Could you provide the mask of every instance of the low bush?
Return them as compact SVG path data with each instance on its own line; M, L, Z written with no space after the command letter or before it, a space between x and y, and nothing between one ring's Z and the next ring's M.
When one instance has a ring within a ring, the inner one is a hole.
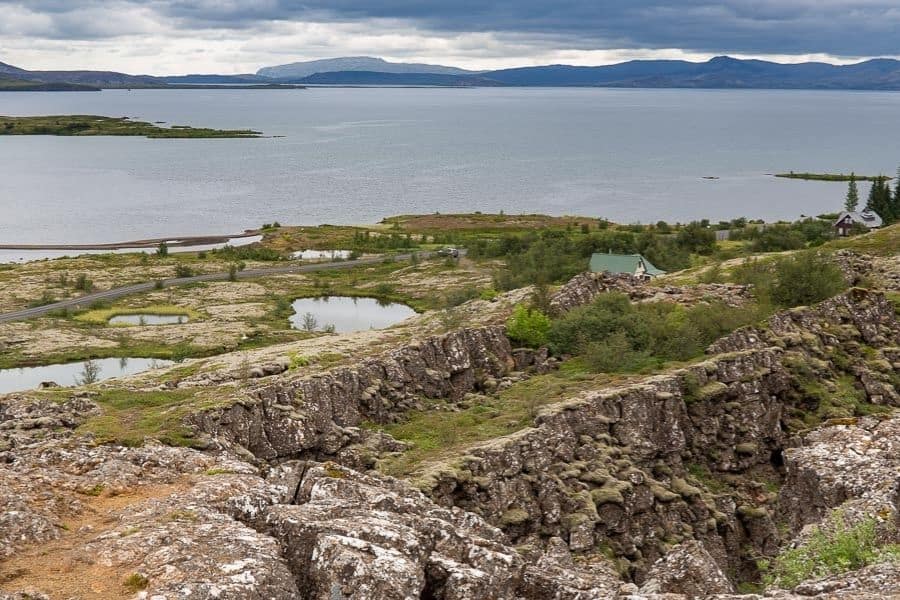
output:
M210 250L210 254L213 258L234 262L253 260L254 261L280 261L285 259L277 250L253 244L255 245L240 246L236 247L226 245L223 248Z
M772 299L782 307L804 306L825 300L848 288L840 269L833 263L813 252L805 252L777 261L775 269L775 280L772 290Z
M764 582L768 585L776 585L790 590L804 580L832 575L859 569L867 565L889 559L900 559L900 545L879 545L875 518L868 518L853 526L847 526L841 513L837 512L822 526L817 527L805 544L795 548L787 549L771 561L760 561L760 567L764 574Z
M443 297L443 305L449 307L458 306L468 301L479 297L479 291L474 285L470 285L463 287L449 290Z
M551 320L544 313L537 309L524 306L520 304L515 307L512 315L507 323L507 334L511 340L525 346L536 348L547 343L547 335L551 327Z
M835 264L813 250L809 250L775 260L749 259L732 270L731 279L737 283L753 285L754 294L761 303L772 303L783 308L810 305L824 300L842 292L847 286L841 271Z

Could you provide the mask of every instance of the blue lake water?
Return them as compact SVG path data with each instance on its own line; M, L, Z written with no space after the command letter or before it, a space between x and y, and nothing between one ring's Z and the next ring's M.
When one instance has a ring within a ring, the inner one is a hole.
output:
M701 90L521 89L316 89L302 90L126 90L95 93L0 93L0 115L23 115L87 113L219 128L251 128L282 137L250 140L152 140L133 138L0 137L0 243L84 243L211 233L231 233L276 220L285 223L368 223L397 213L487 211L590 215L624 222L752 217L770 220L838 210L846 188L841 184L779 180L766 174L782 171L849 171L893 174L900 159L900 93L868 92Z

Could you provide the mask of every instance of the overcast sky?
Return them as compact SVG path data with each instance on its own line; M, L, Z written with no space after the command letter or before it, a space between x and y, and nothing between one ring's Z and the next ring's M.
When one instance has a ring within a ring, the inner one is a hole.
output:
M428 62L478 69L553 63L593 65L639 58L679 58L703 60L719 54L786 61L821 60L842 64L873 56L900 56L900 2L894 0L261 0L0 0L0 61L31 69L103 69L155 74L255 72L260 67L302 60L355 55L381 56L390 60Z

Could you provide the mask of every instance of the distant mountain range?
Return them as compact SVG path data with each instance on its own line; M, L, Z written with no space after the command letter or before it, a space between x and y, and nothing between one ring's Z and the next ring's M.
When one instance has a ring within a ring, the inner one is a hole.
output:
M263 68L258 70L256 75L272 79L302 79L309 76L323 73L346 72L356 71L395 74L424 74L463 75L474 74L475 72L453 67L435 65L408 63L395 63L372 57L345 57L339 58L300 62L277 66Z
M163 88L194 87L306 85L371 86L432 86L455 87L492 86L663 88L811 89L856 90L900 90L900 61L889 59L875 59L851 65L833 65L825 63L784 64L762 61L718 57L702 63L668 60L632 61L614 65L591 67L556 65L518 68L478 72L437 65L394 63L371 57L350 57L288 64L260 69L256 74L230 75L203 74L161 77L100 71L30 71L0 62L0 90L27 89Z

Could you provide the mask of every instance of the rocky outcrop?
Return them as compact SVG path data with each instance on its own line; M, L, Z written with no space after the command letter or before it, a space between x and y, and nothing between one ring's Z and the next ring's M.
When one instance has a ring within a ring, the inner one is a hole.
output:
M411 343L379 357L367 359L352 367L344 367L309 377L281 377L251 389L242 400L228 406L193 414L188 419L189 423L208 436L207 444L217 447L242 447L260 459L270 460L281 457L330 456L349 444L361 441L359 426L363 421L392 422L408 410L422 407L422 398L439 398L455 402L469 392L496 387L500 378L527 368L541 368L546 356L527 350L513 350L501 326L461 330Z
M786 510L759 480L778 486L784 478L785 448L794 444L790 429L798 411L821 414L821 419L850 415L856 399L842 396L860 394L863 402L898 404L890 373L876 371L846 357L840 349L857 344L893 345L900 330L892 309L880 294L854 290L814 308L791 311L773 317L768 328L742 331L720 342L716 355L704 363L627 386L586 393L539 415L531 429L476 447L454 461L434 466L420 479L424 489L443 505L462 507L501 527L517 543L537 543L548 536L561 537L575 553L593 553L598 545L607 546L636 581L647 579L652 562L668 554L672 545L698 539L723 571L750 578L755 570L751 556L774 554L781 540L774 521ZM713 485L729 489L726 495L710 492ZM882 352L869 345L875 364Z
M740 330L714 344L707 360L667 373L580 393L566 402L544 408L527 429L468 449L464 455L428 465L411 485L370 471L371 455L406 449L385 433L364 433L363 422L390 422L428 398L454 406L472 392L493 393L526 370L542 371L548 360L545 353L512 349L499 326L469 329L413 343L373 359L308 378L286 374L246 384L244 400L189 416L208 452L149 443L139 449L100 444L77 433L80 422L101 410L88 395L59 402L16 396L0 399L0 598L112 597L261 599L265 598L473 600L477 598L544 600L735 598L866 598L899 593L896 564L885 563L752 596L735 595L736 584L757 580L756 559L808 538L811 527L839 509L850 524L876 515L881 542L897 542L900 420L888 411L899 403L896 390L900 329L891 305L880 294L853 290L820 305L777 314L763 327Z
M882 419L866 417L859 419L847 419L813 431L803 437L803 445L785 450L784 456L787 476L778 499L779 513L783 515L793 531L797 532L807 525L821 522L835 509L840 508L843 520L848 524L875 516L889 526L885 527L893 541L900 538L895 527L900 524L900 419Z
M740 473L755 468L771 472L771 455L786 442L780 423L783 407L777 398L789 389L789 374L780 366L777 348L719 357L691 368L631 385L584 394L565 405L551 408L537 417L534 428L476 447L451 464L432 469L420 483L440 504L461 507L499 525L518 543L540 543L545 536L561 537L574 552L592 552L598 546L608 547L631 577L643 582L649 566L673 545L694 538L702 540L724 568L741 569L740 546L747 543L770 551L774 548L773 529L764 506L741 512L733 499L721 500L703 489L688 468L710 473Z
M583 273L576 276L560 288L550 301L551 309L556 315L589 303L599 294L607 292L618 292L628 295L631 300L638 302L649 302L664 301L690 305L702 302L721 302L733 306L740 306L751 298L751 286L730 284L700 284L689 286L656 285L627 274L613 274L605 273Z
M734 593L734 587L702 544L695 540L691 540L677 546L654 564L649 573L647 581L639 591L643 594L676 593L692 598L718 594Z
M580 599L610 597L621 585L614 573L596 564L589 572L576 568L564 546L556 546L553 552L541 554L530 566L519 552L507 545L505 535L476 516L456 508L440 508L418 492L397 481L365 475L328 463L306 465L304 470L292 465L293 473L302 472L293 505L281 505L265 511L261 527L282 544L286 558L297 579L298 588L303 598L320 599L428 598L454 600L482 598L505 599Z

